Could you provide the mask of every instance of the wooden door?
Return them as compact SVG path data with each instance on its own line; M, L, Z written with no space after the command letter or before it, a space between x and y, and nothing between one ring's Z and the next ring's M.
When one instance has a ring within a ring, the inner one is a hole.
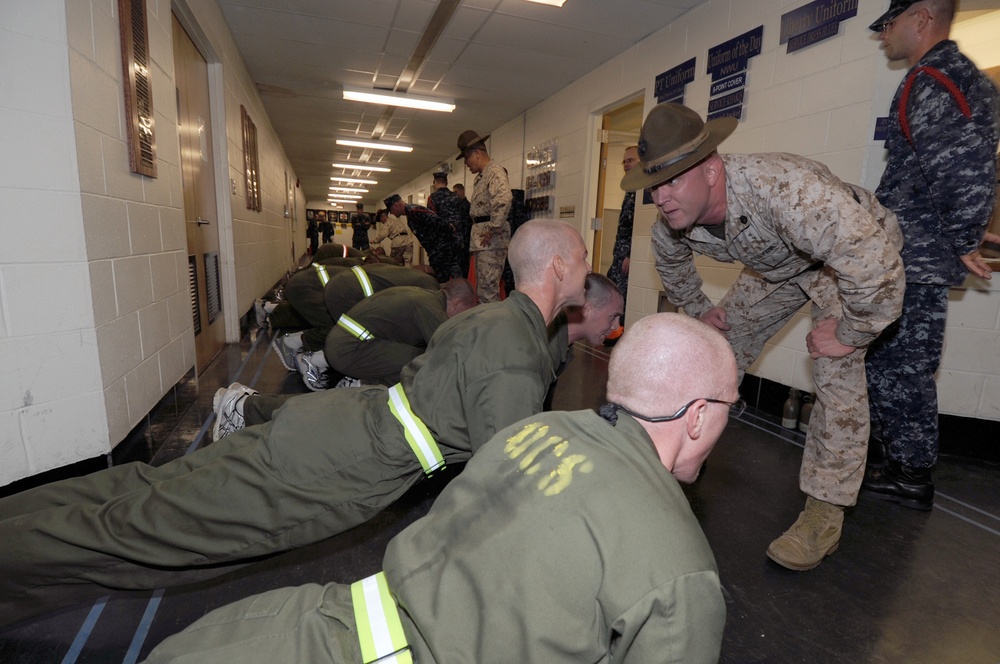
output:
M188 278L196 347L196 370L200 374L225 344L225 327L222 312L218 217L210 112L208 69L206 61L175 16L173 28L174 57L181 167L188 254Z

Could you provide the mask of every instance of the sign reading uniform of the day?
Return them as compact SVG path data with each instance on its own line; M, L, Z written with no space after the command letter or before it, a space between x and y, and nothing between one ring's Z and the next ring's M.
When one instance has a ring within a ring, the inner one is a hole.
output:
M749 31L709 49L707 71L712 77L712 82L707 118L710 120L728 116L741 119L743 103L745 96L746 72L750 58L760 54L762 47L763 24Z
M787 44L787 54L839 34L839 22L857 15L858 0L817 0L783 15L782 14L779 44Z
M654 95L659 103L669 102L683 104L686 84L694 80L696 69L696 58L691 59L679 65L656 76L654 83Z

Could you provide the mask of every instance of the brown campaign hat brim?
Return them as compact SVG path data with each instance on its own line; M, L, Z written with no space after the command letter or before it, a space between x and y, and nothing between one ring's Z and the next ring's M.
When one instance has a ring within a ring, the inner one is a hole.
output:
M620 186L623 191L636 191L651 187L671 179L692 168L716 150L719 144L735 131L738 125L738 119L731 117L724 117L708 121L705 126L708 136L695 150L684 155L675 161L657 165L650 165L641 161L626 173L621 182Z
M458 142L459 154L456 161L464 158L467 151L471 149L481 149L485 150L485 142L490 138L490 134L483 136L478 135L474 130L467 130L460 135Z

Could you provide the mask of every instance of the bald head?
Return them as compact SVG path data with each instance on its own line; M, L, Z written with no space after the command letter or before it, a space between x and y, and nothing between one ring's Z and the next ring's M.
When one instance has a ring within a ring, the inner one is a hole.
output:
M538 284L544 280L553 258L559 256L565 260L585 249L580 235L574 227L564 222L548 219L530 220L522 225L512 237L508 250L508 257L517 285Z
M687 402L697 398L712 398L731 401L736 399L736 362L730 346L723 336L702 322L681 314L662 313L648 316L629 326L612 353L608 371L607 398L636 412L653 416L673 413Z

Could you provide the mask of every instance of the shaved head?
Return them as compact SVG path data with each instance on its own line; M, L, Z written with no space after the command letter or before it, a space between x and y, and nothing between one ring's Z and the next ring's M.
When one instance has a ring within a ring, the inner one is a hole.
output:
M650 415L669 414L695 398L712 398L730 401L736 400L736 363L730 345L721 334L700 321L681 314L663 313L648 316L629 326L612 353L608 370L607 399L639 413Z
M564 222L549 219L528 221L520 227L511 239L508 250L508 258L517 284L537 284L543 281L554 256L560 256L567 260L581 249L585 249L580 233L572 226Z

